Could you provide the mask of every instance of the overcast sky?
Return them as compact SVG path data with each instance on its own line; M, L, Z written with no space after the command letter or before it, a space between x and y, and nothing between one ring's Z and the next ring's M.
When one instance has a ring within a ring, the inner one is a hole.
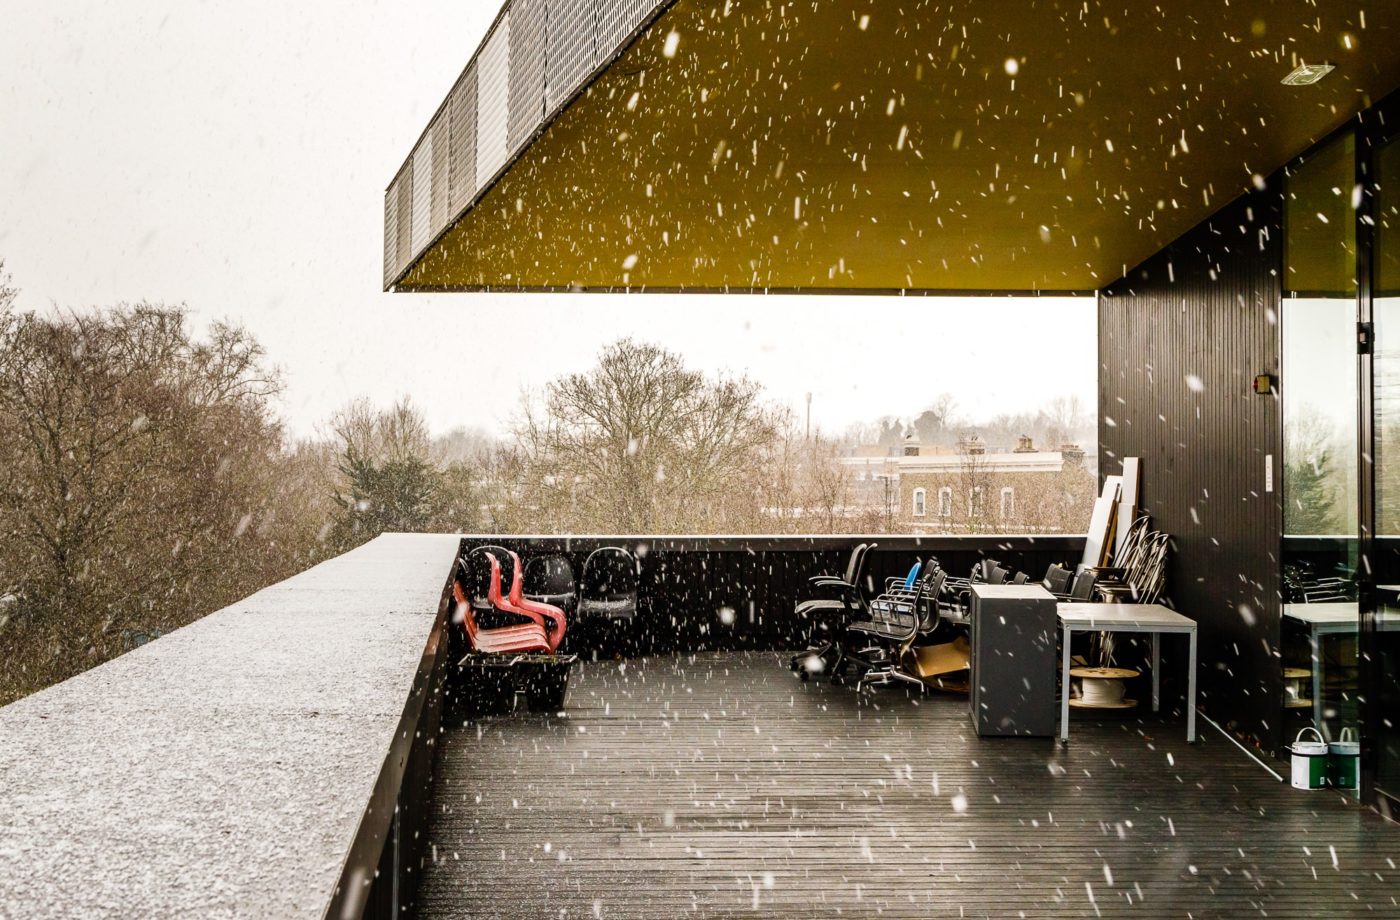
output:
M589 295L380 294L383 189L480 40L499 7L495 0L358 0L354 2L54 2L0 2L0 253L28 308L103 306L142 300L187 304L201 321L229 318L250 328L286 376L282 411L295 432L309 435L333 409L362 394L384 403L409 394L439 431L461 424L493 428L507 420L523 387L536 388L560 372L585 369L606 342L626 333L679 350L697 367L750 373L795 409L812 391L814 422L832 430L885 414L912 416L945 390L973 417L1034 407L1057 395L1076 394L1092 409L1095 397L1095 325L1093 300Z

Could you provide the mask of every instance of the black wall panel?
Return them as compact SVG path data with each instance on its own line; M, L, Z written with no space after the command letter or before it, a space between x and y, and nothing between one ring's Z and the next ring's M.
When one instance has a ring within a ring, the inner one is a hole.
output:
M1168 590L1172 606L1199 622L1199 688L1207 715L1271 751L1277 747L1281 683L1278 649L1281 617L1279 551L1282 525L1282 460L1281 407L1278 398L1253 394L1254 375L1278 372L1281 245L1280 191L1273 186L1232 203L1099 294L1100 468L1104 475L1120 472L1123 456L1142 457L1143 501L1156 527L1173 536ZM1265 465L1273 466L1271 492Z

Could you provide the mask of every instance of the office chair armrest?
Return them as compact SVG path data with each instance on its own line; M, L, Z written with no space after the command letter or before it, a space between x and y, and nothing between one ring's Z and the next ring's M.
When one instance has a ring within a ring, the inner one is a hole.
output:
M834 576L823 575L809 577L809 584L815 587L834 587L845 590L852 590L854 586L842 579Z

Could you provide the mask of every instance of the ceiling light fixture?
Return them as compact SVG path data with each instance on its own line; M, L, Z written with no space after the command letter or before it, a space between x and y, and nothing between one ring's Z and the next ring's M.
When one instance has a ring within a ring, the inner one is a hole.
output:
M1294 86L1303 86L1315 84L1324 77L1335 69L1334 65L1328 64L1311 64L1302 63L1283 78L1281 82L1285 85Z

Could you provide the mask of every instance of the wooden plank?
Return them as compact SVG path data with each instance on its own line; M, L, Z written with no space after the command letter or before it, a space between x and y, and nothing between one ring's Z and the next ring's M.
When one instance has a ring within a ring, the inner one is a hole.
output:
M1330 793L1304 793L1277 782L1217 734L1187 746L1178 712L1162 721L1141 713L1106 721L1076 717L1070 747L1045 740L976 738L962 696L909 697L897 688L863 698L850 688L801 683L785 669L781 653L697 654L582 665L576 674L565 717L519 714L472 723L445 736L435 782L430 842L435 861L426 869L419 905L427 917L900 917L1243 916L1300 917L1397 914L1394 860L1400 862L1400 830Z

